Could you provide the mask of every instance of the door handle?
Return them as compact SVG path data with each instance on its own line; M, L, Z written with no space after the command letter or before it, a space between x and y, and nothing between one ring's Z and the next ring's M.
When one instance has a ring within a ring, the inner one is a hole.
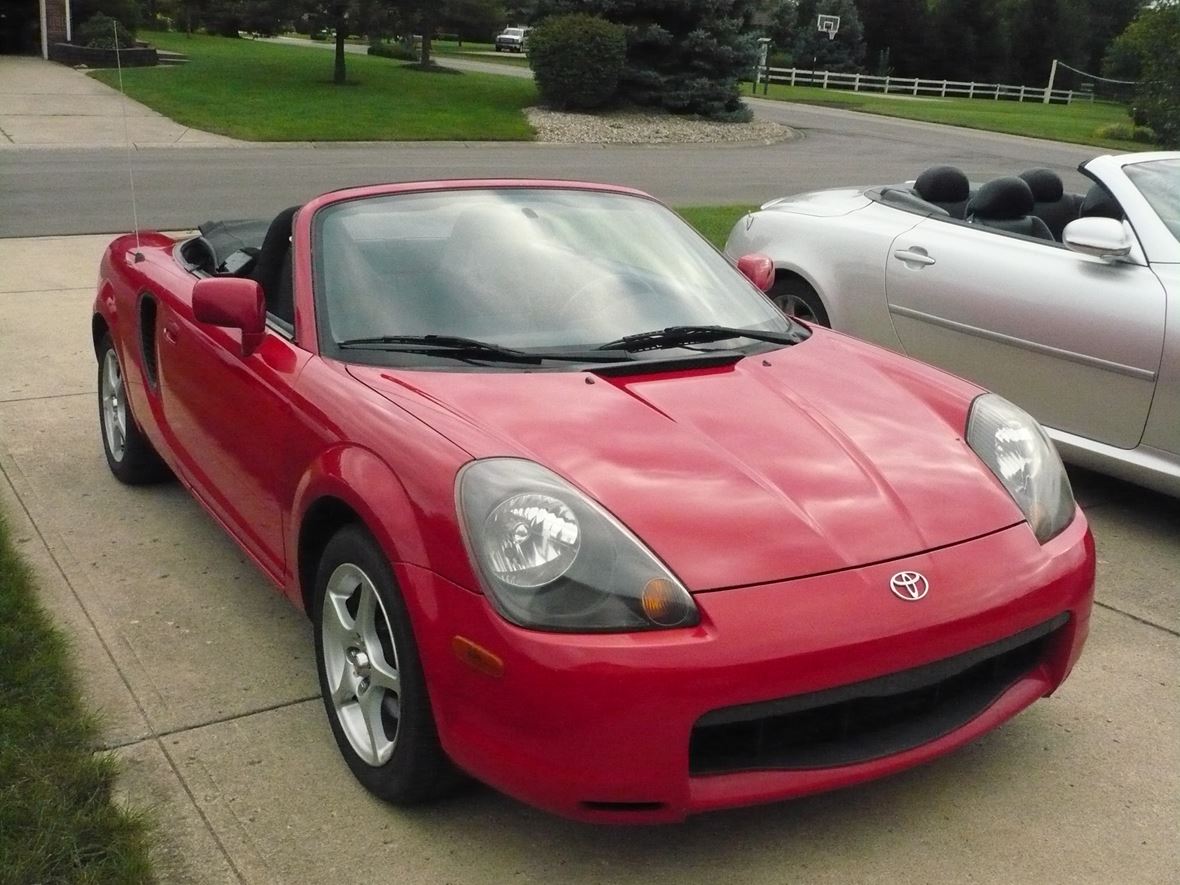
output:
M895 250L893 253L894 258L898 259L909 265L927 266L936 264L936 260L928 255L925 249L918 247L912 247L911 249L905 250Z
M177 343L178 337L178 326L174 323L166 323L163 328L163 334L165 339L171 344Z

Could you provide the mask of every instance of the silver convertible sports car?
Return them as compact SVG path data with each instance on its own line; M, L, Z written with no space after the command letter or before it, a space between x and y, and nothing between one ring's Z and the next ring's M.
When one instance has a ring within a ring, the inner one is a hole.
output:
M1043 423L1067 460L1180 497L1180 151L1097 157L1078 167L1093 183L1085 194L1065 193L1060 176L1048 169L1035 169L973 186L959 169L944 165L925 170L914 182L901 185L819 191L774 200L740 219L730 234L725 252L732 257L762 252L774 261L777 279L770 293L781 309L804 320L833 327L956 372L1020 404Z

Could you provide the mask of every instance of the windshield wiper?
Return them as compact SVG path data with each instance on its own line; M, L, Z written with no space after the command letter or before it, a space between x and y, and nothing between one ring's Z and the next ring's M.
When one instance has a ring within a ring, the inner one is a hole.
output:
M796 344L808 337L798 331L782 332L766 331L714 325L699 325L695 326L675 326L629 335L601 345L600 350L621 350L631 352L712 342L741 337L783 344Z
M459 336L429 334L417 336L379 336L350 339L335 343L341 349L362 349L444 356L460 359L484 359L538 365L545 360L554 360L578 362L609 362L632 359L626 351L615 348L599 348L588 350L520 350L489 342Z

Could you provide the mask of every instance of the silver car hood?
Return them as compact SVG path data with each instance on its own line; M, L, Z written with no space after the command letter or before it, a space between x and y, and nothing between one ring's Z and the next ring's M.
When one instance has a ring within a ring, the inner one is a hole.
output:
M779 210L816 217L834 217L844 215L867 206L872 202L866 195L863 188L843 188L816 191L779 198L762 205L761 210Z

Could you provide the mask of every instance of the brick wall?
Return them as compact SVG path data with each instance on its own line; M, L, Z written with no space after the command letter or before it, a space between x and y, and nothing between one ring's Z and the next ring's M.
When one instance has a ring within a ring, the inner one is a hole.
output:
M48 43L64 42L67 38L67 0L41 0L45 10L46 34Z

